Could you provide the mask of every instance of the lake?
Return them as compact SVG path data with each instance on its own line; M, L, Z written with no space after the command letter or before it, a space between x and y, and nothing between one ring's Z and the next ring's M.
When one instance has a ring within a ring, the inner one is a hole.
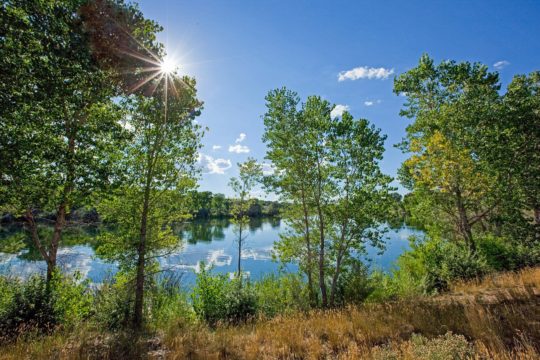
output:
M213 219L211 220L198 220L177 226L175 231L183 245L179 251L161 259L161 267L176 274L182 274L182 283L189 286L193 283L201 261L212 266L215 272L226 273L235 273L238 256L233 225L226 219ZM293 264L282 265L272 260L273 243L279 239L279 234L285 227L284 221L277 219L252 219L242 255L242 267L253 280L265 274L282 271L291 272L297 271L297 266ZM77 271L95 283L99 283L114 274L116 270L115 264L108 263L96 256L94 250L96 233L95 229L85 229L66 235L59 250L58 263L62 270L69 273ZM25 278L32 274L45 271L47 265L40 260L37 251L26 244L18 249L9 253L0 252L0 273ZM368 248L368 257L371 268L390 269L396 258L409 247L408 237L419 232L406 226L396 230L389 231L386 235L386 249L383 254L378 254L379 249ZM21 227L0 227L0 242L6 242L25 238L25 233ZM29 244L26 238L22 243Z

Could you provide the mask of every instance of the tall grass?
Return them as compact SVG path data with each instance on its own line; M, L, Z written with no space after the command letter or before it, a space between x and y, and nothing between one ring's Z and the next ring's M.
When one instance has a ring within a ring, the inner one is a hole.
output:
M32 340L22 340L5 347L0 352L0 359L46 358L73 359L165 358L170 359L463 359L540 359L540 267L492 276L481 281L473 281L451 285L454 292L436 297L420 297L398 301L349 307L338 310L300 312L279 316L272 319L255 321L239 326L222 326L212 329L201 323L179 319L154 333L135 338L128 332L101 334L97 328L82 327L71 333L59 332L53 335Z

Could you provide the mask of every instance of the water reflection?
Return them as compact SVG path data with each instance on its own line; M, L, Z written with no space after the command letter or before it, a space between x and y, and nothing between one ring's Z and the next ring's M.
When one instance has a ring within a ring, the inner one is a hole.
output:
M200 262L203 261L207 267L213 267L215 272L234 273L238 258L236 238L231 222L227 219L212 219L210 220L198 220L176 225L174 230L183 244L182 249L159 260L163 268L182 276L183 282L189 286L195 279L196 273L200 271ZM59 250L59 267L66 272L79 271L82 275L97 283L101 282L116 272L115 264L106 263L95 255L95 249L98 244L97 233L109 230L101 228L71 228L65 233L62 246ZM279 232L285 228L279 219L251 219L249 226L249 233L241 256L244 270L249 273L251 278L258 278L264 274L279 271L280 265L273 261L273 243L279 239ZM26 277L33 273L45 271L46 267L23 228L19 227L0 227L0 273L11 274L15 276ZM392 263L408 246L407 237L415 232L407 228L401 228L388 234L386 250L383 255L377 255L378 250L368 248L368 254L374 267L388 269ZM51 229L46 226L39 229L45 237ZM284 267L289 271L298 271L293 263Z

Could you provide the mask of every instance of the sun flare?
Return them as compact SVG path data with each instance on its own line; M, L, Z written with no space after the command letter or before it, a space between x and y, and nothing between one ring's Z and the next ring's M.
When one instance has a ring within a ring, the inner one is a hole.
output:
M169 57L165 57L160 63L160 71L166 74L171 74L175 72L178 66L173 59Z

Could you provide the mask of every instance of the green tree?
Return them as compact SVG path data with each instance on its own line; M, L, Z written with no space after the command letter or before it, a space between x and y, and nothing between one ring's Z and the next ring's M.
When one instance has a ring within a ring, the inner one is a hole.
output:
M242 249L247 235L245 233L249 224L248 212L254 200L251 193L260 180L262 173L262 167L254 158L249 158L246 162L238 164L239 170L239 176L231 178L229 184L235 195L235 198L231 207L232 222L237 234L238 255L237 276L241 280L241 261Z
M492 118L498 107L498 91L500 87L497 73L490 73L484 65L476 63L444 61L437 65L425 54L420 60L418 66L402 74L395 79L394 91L399 94L405 94L407 101L399 115L414 119L413 123L407 127L407 138L401 145L402 149L413 154L403 165L400 174L402 182L411 190L418 193L416 205L425 208L432 206L436 211L422 213L432 219L423 219L427 223L440 223L445 220L449 226L439 227L451 239L456 232L468 245L472 252L476 249L473 232L475 225L481 232L499 203L494 174L485 158L480 157L478 132L481 124Z
M504 115L497 118L496 134L492 131L486 136L490 141L491 149L487 148L490 162L496 167L499 172L509 174L510 181L516 185L512 187L520 195L518 205L520 209L528 213L526 218L534 224L536 241L540 241L540 188L539 184L540 174L540 72L536 71L528 75L518 75L514 77L503 97L503 103Z
M47 278L51 279L55 267L58 248L73 204L84 204L92 193L105 190L120 179L115 163L126 135L118 120L122 117L122 109L113 99L124 92L113 74L120 73L113 62L107 69L94 52L82 6L86 1L76 0L30 1L20 0L5 2L0 7L0 70L2 74L0 85L0 194L2 207L13 213L24 215L34 244L47 264ZM158 26L144 19L137 9L120 1L107 1L107 7L122 15L121 33L136 34L141 39L152 37ZM55 212L54 231L45 239L39 235L37 214L41 211ZM107 29L102 38L114 43L118 32ZM133 48L140 46L132 40Z
M385 229L382 225L389 217L390 208L394 203L389 184L393 179L381 172L378 162L383 158L385 136L365 119L356 120L346 111L341 118L332 119L332 128L327 141L330 147L330 154L328 159L331 165L330 171L335 195L328 207L329 229L329 255L331 267L328 272L332 274L329 305L336 306L339 288L343 271L356 272L358 256L365 253L365 244L369 243L373 247L383 248L383 241L382 237Z
M157 271L157 258L177 249L181 245L180 240L173 232L171 224L190 216L189 191L195 187L197 152L200 147L201 129L193 120L199 115L202 104L196 99L195 80L187 77L168 76L168 82L156 80L154 96L133 95L125 101L130 114L125 118L133 135L133 141L126 150L123 165L127 178L126 185L120 188L116 196L101 202L99 208L105 219L115 223L117 227L115 232L104 235L103 244L97 251L111 261L117 261L125 272L134 272L135 294L133 309L133 323L139 329L143 323L144 293L152 274Z
M296 93L285 88L281 88L269 92L266 98L266 104L267 110L264 116L265 131L263 135L263 140L268 148L266 158L270 160L275 167L276 171L266 178L266 183L280 198L285 205L282 214L288 221L290 231L280 234L280 240L276 245L282 261L298 260L300 268L307 276L311 305L317 304L317 293L315 289L316 275L316 260L317 252L315 246L313 216L313 210L310 204L314 187L314 172L302 143L308 132L299 108L300 99ZM304 253L306 256L297 256Z
M229 208L230 202L229 204L228 198L227 200L224 194L217 193L219 194L214 194L211 201L211 215L217 217L224 217L229 215Z
M382 232L377 229L391 203L388 184L392 180L380 172L378 161L382 158L384 137L365 120L354 120L350 114L344 113L342 117L333 119L330 114L333 106L318 96L310 96L298 110L299 100L296 94L285 89L279 89L269 93L267 97L267 111L264 118L266 128L263 139L268 145L267 158L272 161L276 169L275 174L267 182L282 198L287 205L283 213L289 225L289 231L281 236L281 241L275 246L282 261L299 260L300 268L307 274L311 303L315 303L319 294L321 306L335 305L341 276L344 268L351 269L357 255L364 250L364 244L368 241L377 246L382 246ZM318 280L318 289L315 293L314 283Z

